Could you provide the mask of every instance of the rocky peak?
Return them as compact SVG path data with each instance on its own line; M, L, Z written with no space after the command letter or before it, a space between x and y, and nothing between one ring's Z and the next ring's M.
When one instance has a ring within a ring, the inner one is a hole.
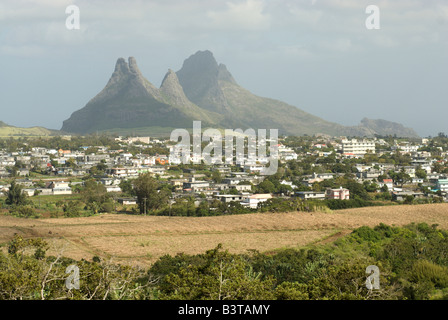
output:
M162 87L165 85L175 83L177 82L178 84L178 78L176 74L172 69L168 69L168 71L165 76L162 82L161 88Z
M214 57L212 52L206 50L204 51L199 51L192 55L184 61L182 69L189 71L197 71L202 70L205 72L215 71L216 73L218 70L218 64Z
M224 64L219 64L218 69L218 80L230 82L236 84L236 82L235 80Z
M164 78L161 85L160 90L171 103L182 106L190 105L191 103L186 96L181 85L180 84L177 75L173 70L169 69Z
M207 110L217 112L222 112L226 107L226 100L219 84L220 68L213 55L209 50L197 52L184 61L182 68L176 73L180 83L188 99L197 105ZM222 70L220 75L224 78L229 79L228 75Z
M130 72L129 67L124 58L118 58L117 62L116 63L114 73L119 73L126 74Z
M130 72L141 75L141 73L137 65L136 59L134 57L130 57L128 58L129 68Z

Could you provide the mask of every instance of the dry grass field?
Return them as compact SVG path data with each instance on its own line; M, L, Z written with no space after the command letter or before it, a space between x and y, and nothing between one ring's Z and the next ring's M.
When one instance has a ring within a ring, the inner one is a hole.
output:
M163 217L108 214L83 218L25 219L0 215L0 243L4 245L17 233L25 237L40 237L46 239L51 247L49 254L56 254L62 252L64 256L80 259L84 258L89 260L96 255L111 259L115 262L149 265L163 255L183 252L189 254L201 253L216 246L219 242L231 252L239 253L254 249L264 252L282 248L292 248L331 241L348 233L355 228L365 225L372 227L382 222L386 224L399 226L415 222L425 222L430 225L437 224L443 229L448 229L448 204L433 204L429 205L409 205L361 208L335 211L331 213L307 212L252 214L211 217Z

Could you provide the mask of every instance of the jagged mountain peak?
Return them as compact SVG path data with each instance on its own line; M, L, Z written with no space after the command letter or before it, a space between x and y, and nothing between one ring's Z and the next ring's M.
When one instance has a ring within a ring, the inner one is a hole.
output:
M106 87L83 108L73 113L71 117L64 122L62 130L67 132L84 133L117 128L177 128L191 127L194 120L204 121L204 127L208 124L217 128L266 129L278 129L280 134L291 134L295 135L323 133L333 135L360 135L371 136L375 134L401 132L413 134L409 131L403 131L398 124L364 119L359 126L348 127L319 118L296 107L277 100L257 96L237 84L230 72L224 64L218 64L211 51L207 50L197 52L186 59L179 71L168 70L159 88L154 87L141 73L134 57L129 57L127 61L120 57L116 62L115 69Z
M157 127L185 127L192 124L194 120L201 120L209 124L214 123L214 116L195 105L186 97L174 71L169 69L159 90L142 75L134 57L129 57L127 62L124 58L117 59L113 73L104 89L88 102L85 107L74 112L68 119L63 122L62 131L77 133L87 133L99 130Z
M164 78L161 85L160 90L165 96L168 101L175 104L184 106L193 104L188 99L185 94L176 74L173 70L169 69Z
M230 73L225 65L221 63L218 67L218 80L230 82L236 84L236 82L231 73Z
M135 74L141 75L141 73L137 65L137 61L136 61L135 57L129 57L128 60L129 67L130 71L131 72Z
M169 82L174 81L178 82L178 79L176 74L172 69L168 69L167 73L165 75L164 80L163 78L161 87L163 87L164 83L168 81Z
M115 66L115 70L114 73L120 73L125 74L129 73L129 67L125 59L121 57L119 58L118 58Z
M219 78L228 79L233 79L225 67L219 66L213 55L210 51L207 50L203 51L199 51L192 55L184 61L182 68L176 72L180 84L189 100L204 109L214 112L223 113L228 109L226 98L220 87L219 82Z

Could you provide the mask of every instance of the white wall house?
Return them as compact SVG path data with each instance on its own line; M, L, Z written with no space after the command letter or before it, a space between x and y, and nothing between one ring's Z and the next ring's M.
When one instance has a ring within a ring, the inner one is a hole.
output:
M251 209L255 209L257 208L259 203L262 202L264 202L272 198L272 195L270 194L254 194L244 199L241 203L242 205L250 207Z
M350 140L343 140L342 143L342 150L344 154L348 153L356 155L363 155L367 153L368 152L375 153L375 143L374 141L366 140L367 139L361 140L354 139Z

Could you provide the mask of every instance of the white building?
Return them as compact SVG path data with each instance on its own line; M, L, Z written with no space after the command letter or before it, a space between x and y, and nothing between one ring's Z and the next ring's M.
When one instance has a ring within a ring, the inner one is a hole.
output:
M53 189L52 190L52 194L55 195L67 195L72 194L72 190L68 182L60 181L54 181L50 183L49 188Z
M306 191L299 191L301 192L296 192L296 195L300 198L306 200L312 199L319 200L324 200L326 195L325 196L325 192Z
M254 194L244 199L241 203L243 206L247 206L251 208L251 209L255 209L257 208L259 203L262 202L264 202L272 198L272 195L270 194Z
M375 143L374 141L366 140L367 139L361 140L354 139L350 140L343 140L342 143L342 148L343 154L347 154L362 155L366 154L367 152L374 153L375 153Z

